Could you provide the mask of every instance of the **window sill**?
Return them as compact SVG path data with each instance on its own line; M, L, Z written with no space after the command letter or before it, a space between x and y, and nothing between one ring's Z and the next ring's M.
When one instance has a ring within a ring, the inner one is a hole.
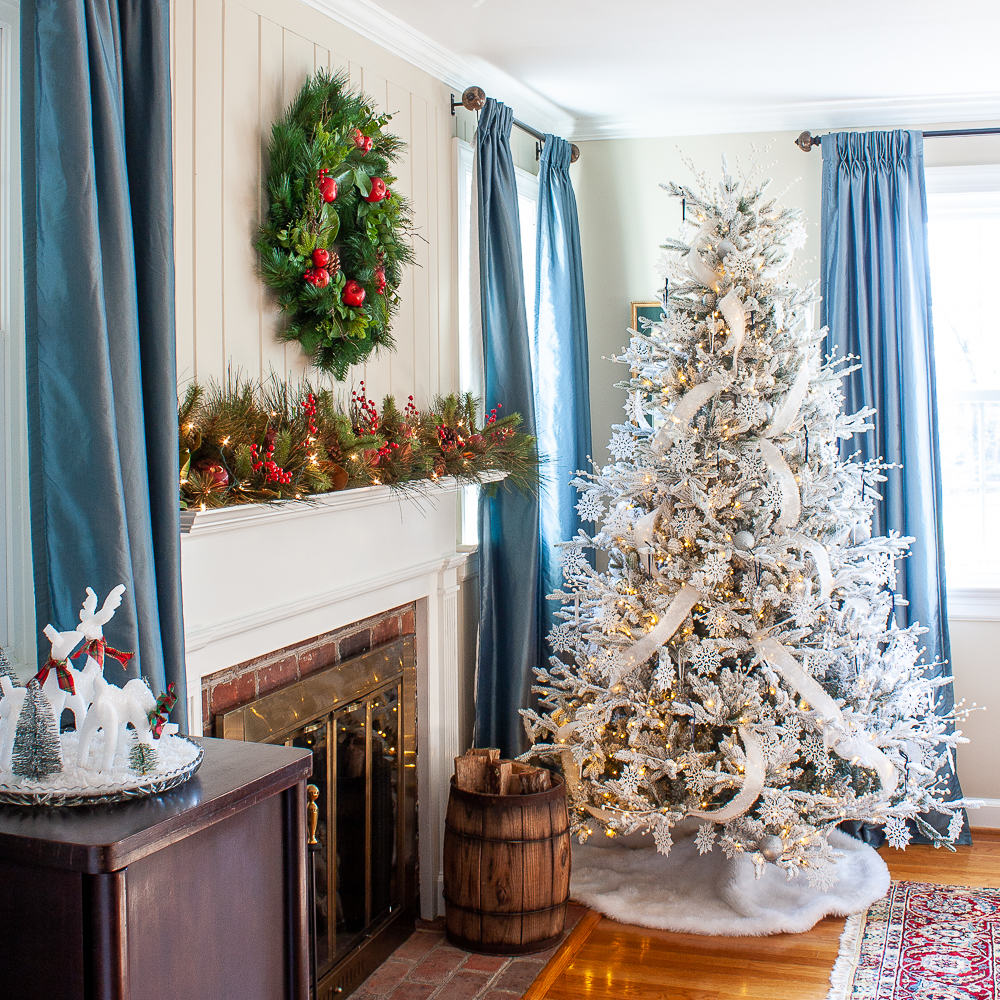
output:
M991 621L1000 621L1000 588L949 588L947 592L948 616L950 620Z

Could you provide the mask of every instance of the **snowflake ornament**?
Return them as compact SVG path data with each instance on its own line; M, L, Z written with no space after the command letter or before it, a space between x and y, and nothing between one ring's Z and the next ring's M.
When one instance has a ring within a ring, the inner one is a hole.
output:
M707 853L713 850L713 846L716 839L716 833L714 825L710 823L706 823L701 825L695 838L695 844L700 855Z
M580 518L584 521L591 521L595 522L601 519L604 512L604 506L599 496L595 494L587 494L580 499L576 506Z
M899 850L904 850L912 838L906 819L896 814L888 818L884 827L884 832L888 845Z

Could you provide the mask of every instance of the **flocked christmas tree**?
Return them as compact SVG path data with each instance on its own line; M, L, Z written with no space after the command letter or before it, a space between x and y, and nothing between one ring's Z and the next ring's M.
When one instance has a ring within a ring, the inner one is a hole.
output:
M825 889L837 878L825 833L847 818L884 824L890 844L903 848L911 837L908 819L937 844L956 839L963 825L962 802L949 801L937 776L954 766L952 721L933 714L938 681L920 661L920 626L898 629L893 618L895 565L913 539L870 536L871 515L885 466L839 460L838 442L870 428L871 411L842 414L840 384L850 360L821 356L823 332L811 328L816 294L784 280L794 250L805 244L801 213L766 198L767 185L732 176L725 165L718 195L670 184L669 193L685 200L690 236L667 244L663 270L670 283L661 321L635 332L619 361L629 367L627 421L615 427L609 448L617 461L575 480L582 519L602 523L592 538L582 532L565 547L561 621L549 636L557 655L538 675L542 711L523 713L536 752L561 757L569 788L574 830L583 840L600 825L610 834L649 831L662 854L670 851L675 824L697 829L698 850L751 855L759 875L769 860ZM919 816L931 810L951 817L944 837ZM585 556L590 547L607 553L608 571L595 572Z
M155 749L143 742L135 735L129 753L129 767L135 773L145 776L155 771L158 766L158 755Z
M20 682L17 675L9 661L2 647L0 647L0 677L9 677L15 686L19 686Z
M58 726L51 706L36 679L32 679L28 684L24 702L16 726L12 757L12 772L16 775L34 780L40 780L62 770L61 750Z

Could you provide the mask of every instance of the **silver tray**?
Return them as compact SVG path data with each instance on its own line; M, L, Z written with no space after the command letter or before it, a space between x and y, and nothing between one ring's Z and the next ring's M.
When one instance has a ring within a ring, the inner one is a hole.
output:
M204 748L187 737L177 734L174 738L185 740L196 747L198 753L192 761L172 771L143 777L138 775L135 784L120 788L99 789L88 791L72 789L41 789L0 787L0 804L26 806L87 806L129 801L156 795L181 785L192 777L201 765L204 755Z

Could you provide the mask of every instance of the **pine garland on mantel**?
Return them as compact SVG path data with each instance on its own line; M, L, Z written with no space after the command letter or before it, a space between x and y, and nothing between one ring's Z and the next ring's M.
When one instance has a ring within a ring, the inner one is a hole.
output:
M519 431L520 417L516 412L502 417L494 409L481 427L477 421L478 402L472 395L436 397L431 410L419 411L411 395L401 411L392 395L385 396L381 410L367 397L363 381L346 408L339 407L333 392L304 383L295 388L274 378L263 384L235 377L223 385L190 383L179 406L181 507L202 509L286 500L304 500L313 495L357 487L383 485L400 488L417 481L451 477L492 490L497 486L492 474L503 472L512 487L531 493L539 483L535 439Z

